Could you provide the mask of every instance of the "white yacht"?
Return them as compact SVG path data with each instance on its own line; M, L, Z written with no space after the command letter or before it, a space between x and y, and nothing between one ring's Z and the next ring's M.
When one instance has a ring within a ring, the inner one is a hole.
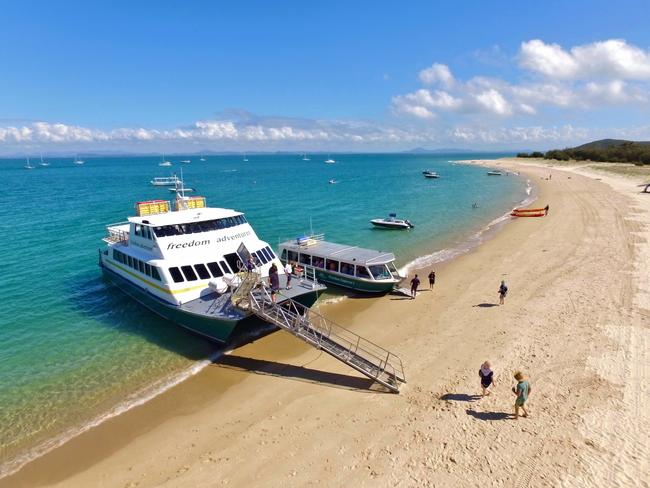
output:
M184 164L190 164L191 162L191 160L181 160L180 162Z
M176 187L180 183L182 183L181 178L174 175L167 177L155 177L149 182L154 186L172 186Z
M307 153L304 153L302 160L305 161L310 161L310 158L308 158Z
M407 229L414 228L414 226L409 220L405 219L397 219L395 213L390 213L388 218L380 219L373 219L370 221L374 226L382 228L391 229Z
M308 307L312 305L325 287L305 278L293 281L289 290L282 264L269 245L260 239L242 213L231 209L206 207L205 197L188 197L178 191L173 212L167 200L144 201L136 203L136 216L129 217L128 221L109 225L104 242L108 245L99 251L99 264L106 278L127 294L155 313L192 331L215 341L226 342L237 324L243 321L251 325L260 320L251 312L237 306L231 292L244 275L236 274L250 258L263 279L267 277L272 263L278 267L281 291L278 297L278 304L289 298Z
M170 161L166 160L164 155L163 153L161 163L160 161L159 166L164 167L168 167L172 166L172 163Z
M328 155L328 160L327 158L324 162L327 164L333 164L337 162Z
M30 170L35 169L35 165L34 167L30 162L29 157L26 157L27 161L25 165L24 164L24 168Z
M50 163L46 161L45 162L41 153L40 157L40 161L39 165L43 167L47 167L50 166Z
M206 160L203 155L201 155L199 161L203 162L207 161Z
M78 158L80 157L76 156L75 155L75 160L74 158L73 163L77 165L81 165L85 164L85 161Z

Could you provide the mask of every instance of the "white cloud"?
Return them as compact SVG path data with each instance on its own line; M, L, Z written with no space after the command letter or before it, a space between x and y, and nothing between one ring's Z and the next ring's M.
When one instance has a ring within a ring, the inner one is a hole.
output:
M520 44L519 65L525 72L521 82L513 83L502 79L477 76L464 80L456 79L447 65L436 63L419 73L419 77L423 84L444 86L444 90L434 90L424 87L413 92L394 96L392 100L393 113L424 119L434 120L440 113L452 113L459 116L528 117L539 114L544 108L577 109L583 110L635 104L639 106L650 102L650 52L616 39L577 46L567 50L558 45L535 39ZM538 76L531 79L530 73Z
M454 78L447 65L435 63L430 67L420 71L419 76L420 81L425 84L434 84L438 83L448 88L454 85Z
M548 44L536 39L522 43L520 53L520 64L523 68L543 75L549 78L564 80L587 80L593 77L626 80L650 80L650 50L645 50L633 45L627 44L626 40L614 39L572 47L568 52L557 44Z

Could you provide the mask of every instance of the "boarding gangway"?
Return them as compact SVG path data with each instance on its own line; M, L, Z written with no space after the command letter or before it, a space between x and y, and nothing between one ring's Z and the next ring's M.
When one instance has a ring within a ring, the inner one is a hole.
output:
M262 282L259 274L255 271L247 273L240 273L241 282L230 298L233 305L253 313L263 320L273 324L341 361L395 393L399 393L399 387L406 382L401 359L393 353L324 317L315 311L291 299L279 296L277 304L273 302L270 293Z

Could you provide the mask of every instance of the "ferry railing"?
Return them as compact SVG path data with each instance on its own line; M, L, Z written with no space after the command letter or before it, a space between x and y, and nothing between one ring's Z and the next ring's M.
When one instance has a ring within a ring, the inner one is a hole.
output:
M129 240L129 231L121 229L124 225L129 225L128 221L123 222L111 224L106 227L106 235L102 240L106 242L112 244L120 243L127 244Z
M321 349L394 392L399 392L399 383L406 383L402 360L397 355L324 317L317 312L301 304L283 296L281 303L275 303L266 287L260 286L249 292L250 308L260 317L286 330L317 348Z

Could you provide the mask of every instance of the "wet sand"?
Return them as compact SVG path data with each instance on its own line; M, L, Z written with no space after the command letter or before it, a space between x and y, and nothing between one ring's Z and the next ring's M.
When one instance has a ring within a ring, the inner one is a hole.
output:
M513 160L474 162L527 174L540 191L534 207L550 204L549 217L516 219L475 250L437 269L437 283L431 292L424 278L416 301L390 295L375 299L350 299L320 308L326 316L402 356L408 381L399 395L386 393L353 370L281 331L245 346L153 400L87 432L0 481L0 486L132 487L167 486L479 486L648 486L648 357L650 308L649 251L650 195L638 194L637 181L582 167L548 167L546 162ZM512 371L520 369L529 375L533 390L528 402L531 418L512 420ZM481 400L477 369L486 358L493 362L497 382L492 395ZM505 306L497 306L499 280L505 279L510 289Z

